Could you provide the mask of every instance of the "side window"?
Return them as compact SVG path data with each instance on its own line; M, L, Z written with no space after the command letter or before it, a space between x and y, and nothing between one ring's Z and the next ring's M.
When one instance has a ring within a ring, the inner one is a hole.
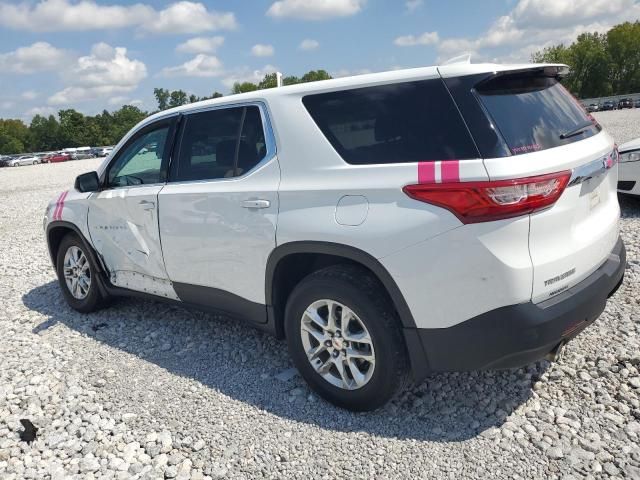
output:
M465 125L445 86L440 79L435 79L346 90L305 96L303 103L313 119L327 139L346 162L352 164L379 164L477 158L478 153Z
M170 126L166 123L161 126L142 133L132 139L123 149L119 151L116 158L109 168L107 180L108 187L131 186L145 184L152 184L161 182L161 172L162 160Z
M246 173L262 160L266 153L265 138L259 108L255 106L226 108L186 115L177 161L172 167L171 181L204 180L235 177Z

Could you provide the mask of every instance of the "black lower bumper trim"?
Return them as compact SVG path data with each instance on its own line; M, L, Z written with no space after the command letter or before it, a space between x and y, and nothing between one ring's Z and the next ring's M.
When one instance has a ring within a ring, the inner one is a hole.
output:
M416 380L420 380L431 371L463 371L493 368L517 368L538 360L556 348L560 343L568 341L599 317L605 307L607 298L614 293L622 282L626 261L626 250L620 238L606 262L587 278L564 292L538 304L528 303L502 307L451 327L439 329L405 329L405 336Z

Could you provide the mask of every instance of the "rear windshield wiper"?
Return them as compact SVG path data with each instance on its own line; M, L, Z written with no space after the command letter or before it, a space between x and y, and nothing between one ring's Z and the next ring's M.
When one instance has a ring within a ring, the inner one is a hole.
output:
M585 123L573 129L563 133L560 135L560 139L564 139L569 138L584 132L586 129L594 125L593 122L589 121L588 123Z

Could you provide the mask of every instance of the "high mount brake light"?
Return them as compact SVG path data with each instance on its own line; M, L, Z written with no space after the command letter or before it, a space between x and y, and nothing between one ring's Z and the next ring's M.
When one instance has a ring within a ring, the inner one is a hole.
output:
M566 187L571 176L571 171L563 171L557 173L509 180L407 185L402 190L411 198L447 209L458 217L464 224L492 221L526 215L549 207L557 201Z

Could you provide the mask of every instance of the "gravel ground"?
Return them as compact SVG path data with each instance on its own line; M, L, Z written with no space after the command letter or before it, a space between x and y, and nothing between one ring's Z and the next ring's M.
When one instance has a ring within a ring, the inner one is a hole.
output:
M628 249L626 280L598 321L568 345L561 361L551 364L544 361L519 370L435 375L380 411L355 415L333 407L313 395L292 369L284 343L229 319L151 302L120 300L108 309L89 315L78 314L65 305L47 256L40 220L47 200L71 184L74 176L98 165L94 160L0 170L0 288L4 307L0 313L0 479L133 478L401 478L640 478L640 293L640 201L622 198L622 233ZM640 133L639 110L597 114L603 124L622 140ZM29 445L19 439L22 418L30 419L38 429L37 439Z

